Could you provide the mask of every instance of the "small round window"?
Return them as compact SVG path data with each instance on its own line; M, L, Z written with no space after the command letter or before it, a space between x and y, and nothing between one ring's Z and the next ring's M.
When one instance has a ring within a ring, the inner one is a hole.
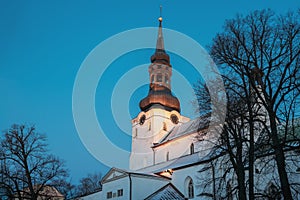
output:
M139 120L139 124L142 125L143 125L146 119L146 116L144 115L142 115Z
M172 114L170 117L171 121L175 124L178 124L179 120L177 116L178 115Z

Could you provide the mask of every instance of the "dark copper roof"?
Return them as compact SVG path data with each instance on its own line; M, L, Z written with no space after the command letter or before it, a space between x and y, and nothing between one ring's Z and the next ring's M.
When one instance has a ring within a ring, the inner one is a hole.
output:
M150 87L148 95L143 99L141 100L139 105L142 111L146 111L153 107L157 106L161 106L165 109L170 111L173 110L180 112L180 103L178 99L174 96L172 95L171 90L164 86L163 86L156 84L150 84Z
M170 66L171 66L170 63L170 59L168 54L163 50L164 51L160 50L156 50L156 51L151 57L151 62L154 63L159 63L164 64Z

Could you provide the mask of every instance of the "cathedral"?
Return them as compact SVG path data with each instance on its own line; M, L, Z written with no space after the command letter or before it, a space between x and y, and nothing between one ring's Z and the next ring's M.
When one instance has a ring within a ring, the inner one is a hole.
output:
M172 67L169 56L165 50L162 25L162 19L160 16L157 40L155 52L151 57L151 63L148 68L149 76L149 90L148 94L145 98L141 99L139 104L140 112L136 118L132 119L132 147L130 157L130 170L125 170L112 167L102 180L102 191L82 198L87 199L140 200L144 199L149 200L170 199L174 200L195 199L222 199L216 195L214 178L224 170L224 166L214 161L221 156L219 151L214 147L219 134L207 130L209 122L209 117L203 116L192 120L185 116L181 115L180 100L172 94ZM257 168L255 181L261 183L256 186L256 191L267 191L273 192L279 188L276 182L278 176L273 168ZM227 184L222 193L226 194L226 191L235 185L234 176L232 179L228 179ZM300 179L300 169L295 169L296 173L295 180ZM236 199L229 195L224 195L224 199ZM267 164L274 167L274 159Z

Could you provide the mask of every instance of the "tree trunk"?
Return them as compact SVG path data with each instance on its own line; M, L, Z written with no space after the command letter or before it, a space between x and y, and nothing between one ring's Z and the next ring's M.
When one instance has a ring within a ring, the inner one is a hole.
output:
M242 167L238 169L238 196L240 200L247 200L246 191L245 182L245 178L244 167Z
M248 101L249 114L249 134L250 134L249 139L250 139L249 144L249 172L248 176L249 182L249 199L254 199L254 128L253 115L251 107L251 102Z
M238 195L240 200L246 200L247 198L246 194L245 179L245 169L243 161L243 147L242 138L243 137L239 136L239 140L237 142L237 170L238 186L239 192L238 190Z
M273 112L269 112L270 121L271 131L271 136L273 144L274 151L275 153L275 157L276 163L281 185L281 189L285 200L292 200L292 195L291 193L290 186L288 178L286 171L285 164L285 159L284 152L282 146L279 141L277 130L277 125L275 116Z

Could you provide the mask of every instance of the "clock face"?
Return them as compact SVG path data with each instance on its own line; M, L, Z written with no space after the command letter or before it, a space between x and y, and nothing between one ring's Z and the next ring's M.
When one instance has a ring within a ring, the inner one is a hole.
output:
M179 123L179 121L178 117L174 114L173 113L170 117L170 118L172 122L172 123L177 124Z
M146 116L144 115L142 115L139 120L139 124L142 125L143 125L146 119Z

